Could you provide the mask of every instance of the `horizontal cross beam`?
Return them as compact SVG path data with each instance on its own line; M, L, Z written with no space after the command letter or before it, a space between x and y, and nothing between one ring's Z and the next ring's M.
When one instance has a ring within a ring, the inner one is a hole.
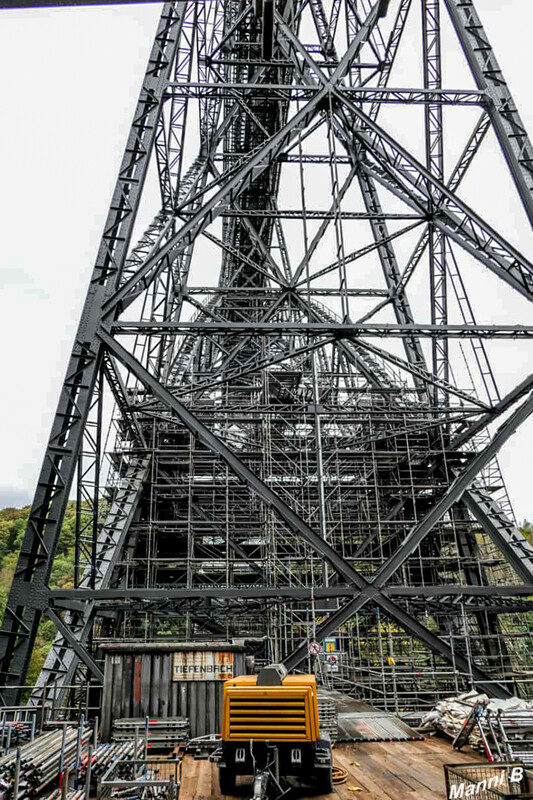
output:
M325 323L286 322L257 323L253 321L245 322L231 322L216 320L203 322L167 321L163 322L143 321L119 321L111 325L111 331L116 334L128 335L149 334L155 335L174 334L240 334L261 336L272 334L303 334L320 335L336 334L339 338L358 336L383 338L390 337L400 338L409 337L414 334L430 338L441 338L444 334L451 338L475 338L528 339L533 338L533 325L471 325L395 324L324 322Z
M123 588L99 590L85 589L58 589L49 591L49 598L53 605L61 607L64 602L81 601L92 601L97 606L114 601L125 601L136 600L165 602L170 600L197 599L207 598L214 599L254 599L258 598L267 599L287 598L297 600L305 600L325 598L348 597L359 593L358 589L352 585L340 584L329 586L305 587L283 586L272 587L256 586L221 586L208 584L190 588L175 588L169 587L161 589L145 588ZM516 584L518 585L474 586L469 585L411 586L392 586L383 590L383 595L391 597L422 597L426 598L449 597L533 597L533 584Z
M430 90L419 88L382 88L341 86L338 90L342 95L361 103L379 104L386 103L414 104L473 105L485 105L487 97L485 92L472 90ZM233 98L241 92L244 97L253 93L253 97L267 96L271 99L273 95L278 95L280 100L289 100L294 102L310 99L321 88L317 85L295 84L288 85L263 83L252 86L248 83L225 83L221 81L216 83L202 83L170 84L166 92L166 97L185 97L192 99L215 97L219 98L229 97Z

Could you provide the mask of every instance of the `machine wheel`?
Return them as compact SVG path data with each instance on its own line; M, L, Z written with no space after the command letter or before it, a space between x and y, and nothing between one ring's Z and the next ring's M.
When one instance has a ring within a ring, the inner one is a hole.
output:
M334 790L332 776L332 768L330 767L317 770L316 775L315 784L319 794L331 794Z
M233 795L236 788L236 776L226 767L219 767L218 774L219 786L221 794L226 795Z

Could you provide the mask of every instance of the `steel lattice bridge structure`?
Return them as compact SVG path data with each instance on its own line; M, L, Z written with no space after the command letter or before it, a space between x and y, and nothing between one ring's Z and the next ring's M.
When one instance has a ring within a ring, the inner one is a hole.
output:
M17 703L43 614L54 622L58 632L29 703L63 700L69 687L103 680L99 644L110 639L246 640L257 658L307 668L309 641L338 638L340 670L325 677L336 686L379 704L420 708L444 692L474 686L498 697L527 692L532 658L533 550L517 529L496 454L533 410L533 376L517 375L515 388L502 396L490 356L490 340L532 337L531 317L497 324L476 290L487 274L497 277L504 298L533 299L533 263L468 200L467 185L487 147L496 151L528 224L533 224L533 148L472 0L179 0L164 3L62 390L0 632L0 681L3 704ZM51 590L48 584L67 502L74 491L77 501L75 589ZM446 65L461 66L464 89L450 83L441 54L446 36ZM413 86L397 82L413 63ZM113 406L111 437L103 428Z

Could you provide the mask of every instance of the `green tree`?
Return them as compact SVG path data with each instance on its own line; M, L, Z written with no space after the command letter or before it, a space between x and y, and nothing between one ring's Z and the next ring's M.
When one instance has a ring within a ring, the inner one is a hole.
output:
M9 591L13 578L19 552L30 512L30 506L19 509L7 508L0 510L0 612L3 617ZM76 505L73 501L67 507L57 548L50 579L50 588L72 588L74 584L75 556ZM55 627L49 619L43 618L40 624L37 638L31 659L26 682L31 685L37 678L55 636Z
M529 542L533 544L533 524L526 519L525 519L522 524L519 528L520 531Z

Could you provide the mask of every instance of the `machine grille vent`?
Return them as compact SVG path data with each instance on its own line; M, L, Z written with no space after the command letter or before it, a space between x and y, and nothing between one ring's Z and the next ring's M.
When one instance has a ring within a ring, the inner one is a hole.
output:
M229 734L231 739L275 740L276 739L305 740L309 739L309 730L306 692L302 692L298 695L292 691L290 696L262 696L257 692L241 692L229 695Z

